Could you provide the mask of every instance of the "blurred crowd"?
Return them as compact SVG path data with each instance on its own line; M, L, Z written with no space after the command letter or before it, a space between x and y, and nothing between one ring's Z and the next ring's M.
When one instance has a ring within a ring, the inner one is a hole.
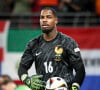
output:
M63 12L71 12L86 11L95 12L100 13L99 9L100 7L100 0L0 0L0 11L1 15L3 12L3 14L6 13L19 14L23 14L28 13L28 14L30 13L39 12L41 8L46 7L48 7L46 6L54 8L58 11Z
M13 24L11 25L14 27L18 26L17 19L18 20L19 20L18 22L20 22L19 28L20 26L22 27L28 25L26 26L30 26L30 24L34 25L35 26L39 26L39 22L35 22L38 21L39 21L39 13L42 8L46 7L50 7L54 8L57 12L58 13L64 14L70 12L90 12L96 14L98 16L100 16L100 0L0 0L0 20L9 19L11 20ZM65 17L62 18L66 18L66 14ZM72 19L74 18L72 17L71 17ZM25 20L26 18L26 22Z
M25 85L20 85L18 86L12 79L9 75L4 75L0 76L0 90L32 90Z

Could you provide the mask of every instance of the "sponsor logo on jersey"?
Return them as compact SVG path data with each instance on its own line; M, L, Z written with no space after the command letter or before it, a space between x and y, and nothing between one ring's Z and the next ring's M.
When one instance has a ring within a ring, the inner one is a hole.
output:
M36 52L36 56L40 55L42 52L38 52L37 54Z
M57 61L61 61L62 57L63 49L61 46L62 45L59 45L55 46L55 51L54 49L55 53L55 60Z

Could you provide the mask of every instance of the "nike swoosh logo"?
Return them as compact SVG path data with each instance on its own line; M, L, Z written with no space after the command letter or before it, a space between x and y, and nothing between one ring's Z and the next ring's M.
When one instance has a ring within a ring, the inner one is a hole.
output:
M36 56L40 55L42 52L38 52L37 54L36 52Z

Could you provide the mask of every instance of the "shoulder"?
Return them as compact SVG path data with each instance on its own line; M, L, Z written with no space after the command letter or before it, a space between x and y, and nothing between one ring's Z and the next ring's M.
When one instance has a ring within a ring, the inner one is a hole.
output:
M40 42L41 35L33 39L28 42L27 46L32 47L36 45Z
M61 35L62 41L69 42L67 43L72 43L72 42L76 43L76 41L71 37L62 33L60 33Z
M71 37L67 35L61 33L63 38L62 43L64 48L66 48L66 50L74 50L75 52L80 51L80 50L76 41Z

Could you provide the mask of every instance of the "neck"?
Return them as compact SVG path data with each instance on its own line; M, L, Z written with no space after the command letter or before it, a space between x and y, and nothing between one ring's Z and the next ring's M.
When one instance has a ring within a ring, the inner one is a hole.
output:
M50 41L54 39L57 35L57 30L55 29L56 30L51 30L53 31L48 34L43 33L43 37L46 41Z

